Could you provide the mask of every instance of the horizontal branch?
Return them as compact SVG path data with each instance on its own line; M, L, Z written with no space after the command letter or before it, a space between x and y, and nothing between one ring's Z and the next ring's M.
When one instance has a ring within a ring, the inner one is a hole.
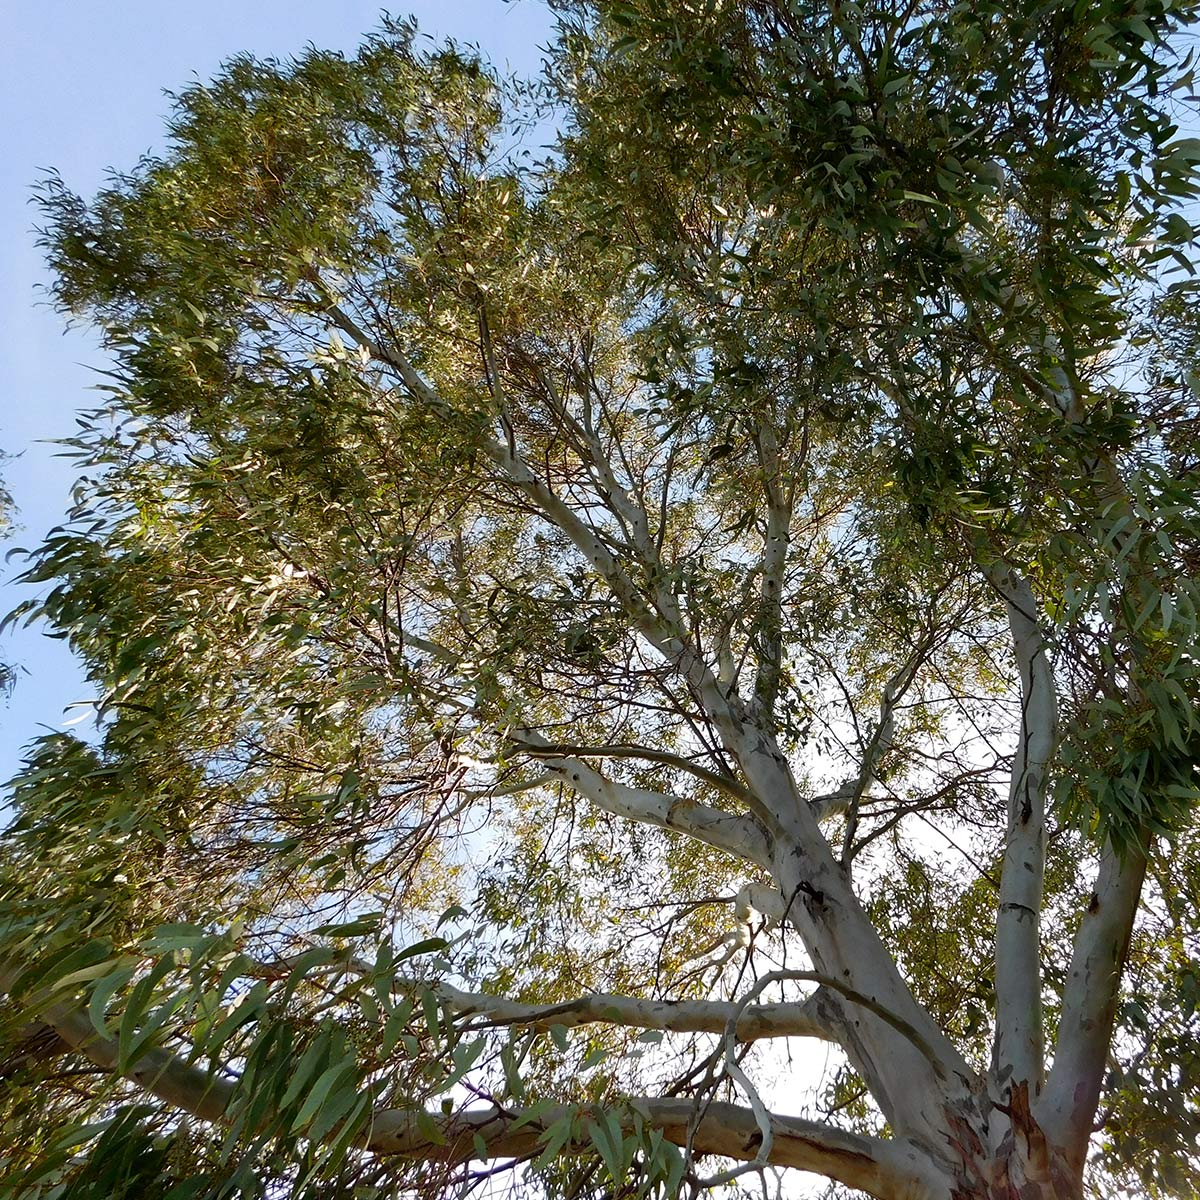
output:
M119 1072L120 1055L118 1041L98 1034L85 1010L79 1005L61 1001L35 1005L37 1017L56 1032L65 1044L105 1070L119 1074L144 1091L167 1104L210 1122L222 1121L234 1096L235 1085L231 1080L189 1063L178 1055L161 1048L148 1049ZM0 992L6 993L19 973L11 969L0 969Z
M665 1032L725 1034L730 1022L736 1020L735 1037L741 1042L783 1037L807 1037L829 1040L829 1029L807 1001L749 1006L740 1011L735 1002L686 1000L650 1000L610 994L592 994L555 1005L543 1006L527 1004L496 996L462 991L443 983L435 988L439 997L460 1016L484 1016L490 1023L547 1029L557 1025L569 1028L590 1023L604 1023Z
M357 1142L362 1149L377 1155L456 1164L480 1158L518 1158L541 1150L548 1126L575 1113L571 1108L560 1106L536 1115L490 1108L449 1114L397 1108L375 1113ZM812 1171L880 1198L904 1195L949 1198L949 1185L932 1162L910 1144L863 1137L798 1117L770 1115L773 1137L770 1164ZM696 1103L685 1099L638 1098L621 1105L626 1130L633 1127L635 1114L646 1127L659 1130L673 1144L690 1147L694 1155L718 1155L742 1161L754 1160L762 1136L752 1110L725 1103L702 1104L698 1118ZM182 1057L162 1048L146 1051L119 1073L149 1096L213 1124L224 1121L238 1089L235 1081L186 1062ZM97 1034L81 1006L57 1003L46 1005L40 1015L71 1047L105 1070L118 1074L119 1052L117 1041ZM563 1148L565 1153L580 1153L589 1148L583 1141Z
M861 1136L804 1118L770 1114L773 1140L770 1164L813 1172L885 1200L900 1196L950 1198L949 1180L915 1146L902 1142ZM494 1109L470 1110L447 1116L398 1111L380 1114L371 1135L372 1146L378 1153L454 1163L478 1158L475 1138L480 1137L490 1158L516 1158L538 1152L545 1127L571 1113L565 1106L541 1115L537 1121L523 1124L521 1113ZM630 1114L622 1126L631 1129L635 1113L648 1128L659 1130L667 1141L679 1146L690 1145L694 1156L718 1155L740 1161L752 1161L757 1154L762 1135L751 1109L720 1101L699 1105L688 1099L642 1097L626 1102ZM443 1143L438 1146L428 1138L431 1119ZM574 1153L588 1149L582 1142L570 1148Z
M754 1005L724 1001L651 999L608 993L593 993L550 1005L537 1005L493 994L467 991L443 981L397 976L388 981L389 990L398 997L428 991L458 1017L482 1017L491 1025L516 1025L545 1030L557 1026L572 1028L587 1024L608 1024L663 1032L728 1034L731 1021L735 1021L734 1037L741 1042L784 1037L802 1037L833 1040L830 1024L818 1016L815 996L804 1000ZM256 962L248 969L259 978L276 980L289 977L303 958L302 954L271 961ZM366 960L348 956L315 967L321 973L340 974L348 971L364 978L376 976L375 966ZM777 895L759 884L739 892L738 906L756 899L764 904Z

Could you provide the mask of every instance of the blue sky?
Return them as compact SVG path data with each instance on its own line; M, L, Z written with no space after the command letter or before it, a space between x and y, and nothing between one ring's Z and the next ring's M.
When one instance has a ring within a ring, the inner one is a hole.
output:
M123 0L103 5L81 0L46 0L9 8L0 45L0 327L0 449L19 456L3 465L3 475L19 506L20 527L10 545L33 545L65 514L74 480L69 467L46 441L71 435L75 411L93 404L94 369L106 365L93 336L79 330L64 334L63 320L40 300L37 289L47 281L33 231L36 215L29 202L32 184L50 168L58 170L69 187L87 197L103 183L107 168L129 169L141 155L161 149L163 121L170 105L163 92L213 75L223 60L241 51L284 59L309 43L350 52L379 21L379 5L347 0L332 4L301 0L207 0L200 4ZM19 765L21 747L47 728L58 728L85 709L64 713L65 706L88 697L88 688L64 646L27 630L0 642L0 657L23 669L10 702L0 710L0 779L8 779ZM493 61L532 74L552 33L549 15L537 0L409 0L392 11L415 14L423 33L477 43ZM8 565L0 591L0 611L7 611L30 592L10 583L20 564Z

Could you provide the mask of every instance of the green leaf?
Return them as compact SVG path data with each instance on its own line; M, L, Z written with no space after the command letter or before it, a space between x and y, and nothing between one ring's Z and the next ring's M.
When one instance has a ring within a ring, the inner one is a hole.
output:
M391 1055L407 1028L413 1012L413 1004L409 1001L403 1001L393 1009L386 1021L382 1039L382 1051L385 1056Z
M613 1112L606 1112L600 1122L589 1121L586 1128L589 1139L599 1152L611 1180L617 1184L623 1183L627 1173L627 1163L625 1151L625 1138L619 1122Z
M136 968L132 965L118 967L96 981L93 986L88 1008L89 1019L96 1032L104 1038L112 1035L106 1020L107 1009L112 997L130 981Z
M468 911L460 905L456 905L451 906L442 913L436 924L436 928L440 929L443 925L470 915Z
M574 1139L575 1133L573 1115L567 1114L547 1126L540 1139L543 1143L543 1149L533 1164L533 1170L538 1171L544 1169L552 1163Z
M420 941L400 951L395 957L395 962L401 962L416 957L436 952L448 948L449 944L443 937L431 937Z
M290 1131L295 1133L305 1128L313 1119L335 1089L348 1085L352 1088L356 1078L355 1065L352 1059L348 1061L340 1061L327 1068L317 1079L291 1124Z
M590 1050L581 1063L581 1069L586 1070L596 1066L604 1062L609 1056L608 1051L602 1048L595 1047Z
M313 931L315 936L350 938L373 936L377 935L382 914L376 913L369 913L355 918L351 921L320 926Z

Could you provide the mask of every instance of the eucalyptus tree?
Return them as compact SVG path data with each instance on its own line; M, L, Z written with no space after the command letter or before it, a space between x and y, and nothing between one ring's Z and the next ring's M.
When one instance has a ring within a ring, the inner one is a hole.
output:
M86 662L97 694L98 736L41 738L14 784L3 862L3 1173L8 1194L54 1197L464 1194L508 1185L532 1195L677 1196L794 1168L881 1198L1073 1198L1087 1189L1196 1194L1197 1072L1197 342L1189 202L1200 152L1172 116L1192 86L1185 2L1013 3L609 0L558 6L559 34L539 85L511 83L459 46L419 51L411 27L390 22L352 58L312 50L288 64L241 59L176 97L169 147L85 203L56 178L45 184L46 244L62 309L101 328L114 361L105 404L81 417L77 507L34 555L26 577L40 589L16 618L45 620ZM543 162L519 149L552 121L560 135Z

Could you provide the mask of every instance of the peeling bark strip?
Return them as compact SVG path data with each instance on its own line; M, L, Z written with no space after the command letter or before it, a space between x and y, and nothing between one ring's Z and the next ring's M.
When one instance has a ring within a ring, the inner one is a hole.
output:
M956 1114L948 1111L949 1142L958 1160L956 1183L952 1192L953 1200L1080 1200L1081 1186L1077 1173L1071 1170L1062 1151L1050 1143L1031 1112L1029 1084L1022 1082L1011 1085L1009 1103L996 1107L1003 1117L1002 1134L991 1148L985 1146L974 1128Z

